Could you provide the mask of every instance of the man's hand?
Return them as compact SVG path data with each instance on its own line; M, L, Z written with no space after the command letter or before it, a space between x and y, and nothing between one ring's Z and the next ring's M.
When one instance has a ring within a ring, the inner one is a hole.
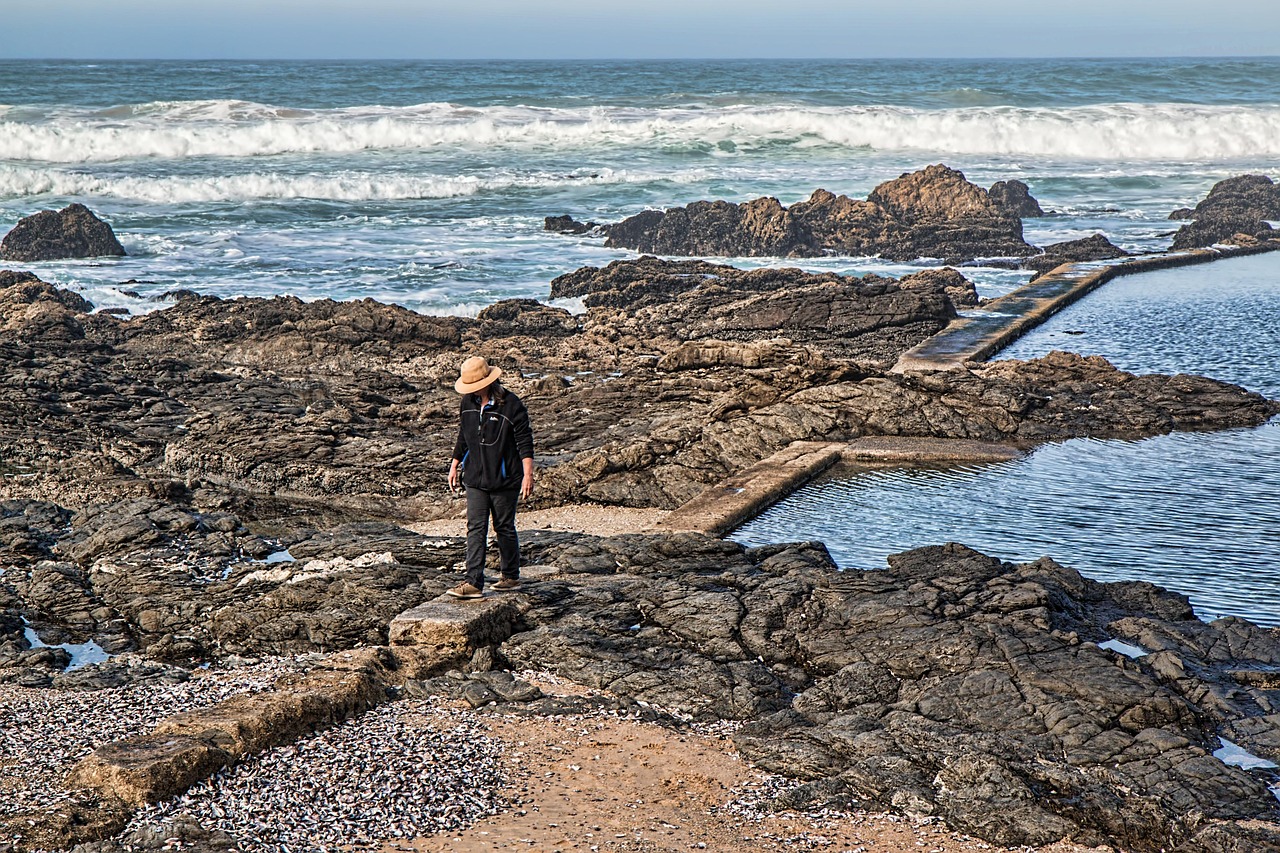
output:
M458 465L458 461L454 459L451 464L448 476L448 484L451 492L458 492L460 489L460 482Z
M527 500L533 495L535 477L534 472L534 462L532 458L525 458L522 460L523 472L523 477L520 489L520 498Z

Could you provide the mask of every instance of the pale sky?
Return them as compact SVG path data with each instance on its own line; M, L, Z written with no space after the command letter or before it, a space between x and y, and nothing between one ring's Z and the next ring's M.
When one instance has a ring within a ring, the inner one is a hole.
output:
M757 58L1165 56L1280 56L1280 0L1242 0L1219 7L1188 0L1059 0L1046 4L1030 0L767 0L349 0L0 0L0 58L357 59L574 58Z

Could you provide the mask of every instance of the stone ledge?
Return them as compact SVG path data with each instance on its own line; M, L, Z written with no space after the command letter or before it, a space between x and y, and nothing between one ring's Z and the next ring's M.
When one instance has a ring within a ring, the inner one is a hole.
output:
M891 372L897 373L961 369L966 363L984 361L1059 311L1119 276L1205 263L1228 258L1245 256L1280 250L1280 239L1249 246L1229 246L1158 253L1103 260L1064 263L1038 279L988 303L981 309L954 320L945 328L901 355Z
M499 644L511 636L520 615L516 595L503 593L476 600L461 600L444 595L402 613L392 620L389 627L389 640L392 646L418 646L432 650L442 665L451 660L460 663L468 659L480 647Z
M272 690L257 694L236 696L209 708L178 714L160 723L154 731L159 735L183 735L198 738L222 750L233 760L277 746L359 715L385 698L387 683L366 671L322 670L302 677L291 683L283 678Z
M136 807L172 797L225 766L232 760L229 754L203 739L179 734L153 734L112 742L101 746L73 768L67 780L68 787L92 790Z
M701 532L717 536L724 534L805 483L840 460L845 444L839 443L798 441L736 475L716 484L672 512L653 528L660 532Z
M671 513L652 529L661 532L699 532L715 536L722 536L839 462L862 468L877 468L915 464L1007 461L1021 456L1023 451L1015 446L972 440L901 436L866 436L848 443L796 442L748 469L709 488Z
M68 788L92 791L101 801L101 810L131 809L172 797L235 761L355 717L388 698L388 687L404 678L397 659L385 646L337 653L306 673L280 677L271 689L255 694L239 694L207 708L176 714L160 722L152 733L106 743L72 768L65 782ZM79 835L81 841L101 837L101 832L90 829Z
M869 464L900 465L957 462L989 462L1010 460L1023 456L1023 450L1010 445L966 439L896 436L866 436L850 442L841 452L842 462L850 464Z

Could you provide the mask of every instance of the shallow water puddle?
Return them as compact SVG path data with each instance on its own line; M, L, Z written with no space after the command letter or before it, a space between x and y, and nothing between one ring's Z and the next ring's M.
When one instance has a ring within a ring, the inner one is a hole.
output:
M1126 643L1117 639L1113 639L1098 644L1100 648L1108 649L1119 653L1133 659L1141 658L1151 653L1138 646Z
M71 656L71 661L66 671L70 672L91 664L103 663L113 657L94 641L90 640L80 644L67 643L50 645L43 642L27 620L23 617L24 629L24 635L32 648L60 648L68 652Z
M1225 738L1218 737L1222 745L1218 750L1214 751L1213 755L1227 765L1238 767L1244 770L1267 769L1277 768L1278 766L1275 762L1253 755L1241 747ZM1272 786L1273 793L1277 793L1277 786Z

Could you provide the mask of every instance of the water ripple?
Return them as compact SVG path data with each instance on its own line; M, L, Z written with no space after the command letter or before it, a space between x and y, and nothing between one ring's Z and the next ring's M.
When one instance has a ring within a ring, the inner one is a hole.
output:
M1280 419L1259 427L1210 433L1178 433L1136 441L1075 440L1043 446L1023 459L1000 464L845 473L808 485L735 532L734 539L747 544L814 538L823 539L842 568L883 568L886 555L926 544L957 541L1006 560L1027 561L1046 554L1096 580L1147 580L1187 595L1203 619L1235 614L1272 627L1280 622ZM1204 373L1280 397L1280 343L1272 330L1280 308L1280 260L1274 254L1119 279L1059 315L1000 355L1029 358L1059 347L1104 356L1131 372Z

